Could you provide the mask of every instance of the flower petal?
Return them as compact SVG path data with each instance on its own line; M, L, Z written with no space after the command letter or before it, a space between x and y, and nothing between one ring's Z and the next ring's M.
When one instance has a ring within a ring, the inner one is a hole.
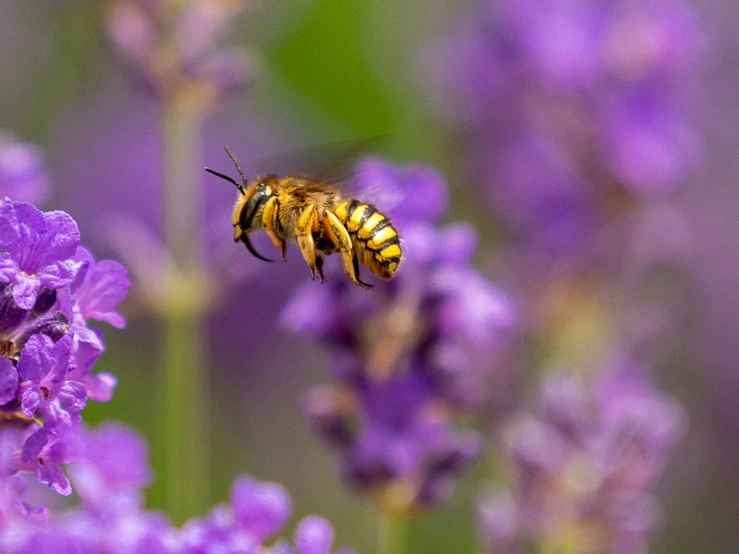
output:
M6 199L0 206L0 249L6 250L22 269L34 272L38 268L30 266L37 260L35 254L40 249L46 250L46 221L42 212L30 204L20 202L16 202Z
M57 260L44 267L39 274L39 279L42 286L53 289L58 289L70 283L74 276L74 271L67 263Z
M112 397L113 391L117 385L117 378L113 375L103 371L102 373L85 375L81 381L87 390L88 396L91 400L98 402L108 402Z
M61 211L53 211L44 214L47 230L51 238L50 243L44 254L41 267L51 264L55 261L68 259L74 256L80 240L80 233L77 224L71 216L65 212Z
M72 412L78 412L85 408L87 397L87 390L83 384L75 381L66 381L62 386L57 397L66 410Z
M12 258L8 252L0 252L0 282L14 282L19 271L17 264Z
M43 384L47 386L51 392L52 396L57 394L61 385L64 381L71 365L71 356L73 344L73 338L71 334L67 334L54 345L51 350L52 364L49 368L47 374L42 380Z
M313 515L305 518L299 523L295 533L294 542L298 554L330 554L332 544L334 537L334 532L332 526L324 517Z
M36 301L37 296L41 286L40 281L36 278L32 278L21 274L16 275L16 283L13 287L13 298L18 306L26 310L32 309Z
M12 362L8 359L0 356L0 405L10 402L15 396L19 386L18 379L18 373Z
M36 476L39 483L48 485L53 490L59 494L65 496L69 496L72 492L71 485L60 465L46 462L42 464L40 460L36 465Z
M41 402L42 397L38 387L33 386L33 387L26 389L23 393L21 399L21 408L23 413L28 419L33 417Z
M45 335L35 334L26 342L18 362L18 371L22 379L38 384L41 380L48 372L53 365L51 355L54 344L51 338Z
M292 508L291 501L287 492L281 485L274 483L259 483L245 476L239 476L234 480L231 495L231 502L236 519L251 533L262 540L277 532L285 523L289 517Z
M92 318L107 322L119 328L125 326L125 319L114 310L125 296L130 288L130 282L127 276L127 271L124 266L117 262L109 260L103 260L88 269L84 283L75 290L75 295L78 300L82 314L85 320Z
M48 430L44 427L37 430L27 438L22 448L21 455L21 461L25 463L39 456L43 448L48 443Z
M52 399L54 400L42 402L39 408L40 413L44 419L45 426L52 428L56 431L60 429L71 427L79 423L80 419L78 413L70 413L61 406L59 399Z

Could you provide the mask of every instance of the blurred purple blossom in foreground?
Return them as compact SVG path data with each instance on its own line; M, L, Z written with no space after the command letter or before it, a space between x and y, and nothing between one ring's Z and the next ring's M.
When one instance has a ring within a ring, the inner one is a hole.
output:
M352 485L373 494L380 503L393 510L406 510L434 504L447 498L456 476L478 455L482 438L472 429L457 430L453 424L454 413L473 411L482 402L481 394L494 369L491 355L515 317L508 297L470 266L477 236L470 226L458 223L440 229L433 224L446 210L446 185L436 171L420 166L397 167L377 159L367 159L357 167L356 197L375 204L393 220L403 241L404 259L394 280L377 283L371 295L349 283L338 271L329 275L328 284L305 283L282 313L283 324L295 331L308 333L329 347L330 368L339 385L314 389L305 397L304 408L312 428L337 453L345 479Z
M489 551L498 554L523 553L525 544L539 544L541 551L580 554L638 554L647 551L647 542L659 522L660 510L651 490L662 472L669 450L685 431L685 415L680 407L653 387L641 367L629 363L602 373L594 385L587 386L573 374L553 373L544 376L538 400L530 412L522 412L515 416L505 430L503 455L513 474L513 487L482 503L479 512L481 531Z
M432 79L448 111L462 127L471 161L495 212L508 227L522 235L523 242L551 255L588 255L588 241L602 233L603 226L630 198L652 198L673 191L692 169L700 152L700 142L690 121L689 106L696 65L706 45L690 8L672 0L603 0L587 2L568 0L483 0L476 13L468 13L448 36L438 41L428 59Z
M16 201L39 202L45 200L49 193L50 186L43 155L39 148L34 145L22 142L9 132L0 130L0 198L9 197Z
M159 95L180 94L180 99L198 109L209 106L222 94L242 88L251 77L253 63L248 53L241 48L217 49L217 41L236 13L240 11L242 2L217 0L198 0L176 3L159 0L115 0L107 14L107 30L111 42L133 70L139 81L151 88Z
M81 500L78 507L51 515L44 506L30 507L20 500L26 486L21 476L5 477L0 498L0 548L9 554L30 554L35 552L82 553L198 554L208 552L241 552L247 554L328 554L332 553L333 529L321 516L308 516L299 523L291 546L287 541L281 541L268 548L264 546L288 521L292 507L288 493L279 484L258 482L246 476L239 476L233 482L230 505L216 505L205 517L190 520L181 528L173 527L164 514L143 509L143 488L149 484L151 472L146 445L136 433L117 423L107 423L94 430L83 428L70 437L65 446L74 453L75 462L70 465L71 480ZM4 461L13 456L9 443L4 441L0 453ZM351 554L348 549L336 553Z

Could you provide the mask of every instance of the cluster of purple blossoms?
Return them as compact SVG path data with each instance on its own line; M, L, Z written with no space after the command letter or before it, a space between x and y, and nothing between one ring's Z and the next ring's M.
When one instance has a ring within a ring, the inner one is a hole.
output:
M644 369L633 363L625 363L612 370L603 372L595 383L588 385L571 373L550 373L545 376L537 402L532 411L515 415L504 431L503 454L513 475L513 487L482 503L479 513L481 530L487 549L498 554L517 554L527 551L525 545L538 544L541 551L583 554L636 554L647 551L647 541L659 522L660 508L651 490L662 471L669 451L685 430L685 415L677 404L654 389L647 379Z
M444 98L449 112L465 128L466 149L494 209L504 224L538 252L550 255L582 255L604 225L635 199L661 197L675 189L691 170L699 154L700 142L689 118L690 82L704 43L692 12L675 0L598 0L590 2L567 0L484 0L476 12L468 14L451 34L437 43L428 61L432 80Z
M0 130L0 198L10 197L16 200L31 202L38 202L44 200L48 195L50 186L46 172L43 154L37 146L19 141L12 133Z
M197 108L209 105L222 94L242 87L250 79L253 63L248 53L240 48L218 49L217 44L219 37L241 7L241 2L229 0L194 0L186 2L169 2L162 0L115 0L108 14L107 27L109 38L143 84L160 96L177 94Z
M122 328L125 321L115 308L130 288L125 269L118 262L106 261L96 262L91 253L79 245L80 237L76 222L67 214L59 211L42 212L30 204L6 199L0 205L0 348L0 416L3 421L4 444L13 439L17 451L3 471L12 475L22 471L35 471L37 480L63 495L71 494L71 486L60 465L71 461L67 438L80 422L80 412L89 400L108 401L116 384L115 376L105 373L94 374L89 371L104 349L101 331L87 326L93 318Z
M142 489L149 483L151 473L146 445L136 433L116 423L107 423L94 430L80 428L70 436L66 446L75 458L75 463L70 465L70 476L80 502L77 507L51 515L43 506L32 508L20 500L26 485L16 477L5 478L0 496L0 549L9 554L30 554L36 552L78 553L181 554L203 554L207 552L237 552L247 554L331 554L334 535L332 527L322 516L308 516L299 522L292 541L272 541L272 537L283 528L291 514L291 500L283 487L274 483L261 483L245 476L238 476L233 483L229 505L218 505L205 517L189 521L181 528L174 527L163 513L144 510ZM13 457L12 444L2 442L0 454L6 465ZM350 554L354 551L343 549L335 554Z
M388 509L404 511L437 503L447 497L457 475L478 455L481 445L480 435L472 429L455 429L453 416L479 408L492 365L489 355L500 347L505 330L513 323L513 309L507 297L470 266L477 239L470 226L456 223L440 229L434 223L446 210L446 185L436 172L421 166L394 166L378 159L366 159L358 165L354 192L358 198L378 205L392 220L402 238L403 260L397 274L391 281L377 282L371 295L350 283L334 265L325 286L306 282L283 311L282 320L292 331L309 333L329 348L329 368L338 384L311 390L305 397L304 410L311 426L339 458L343 476L349 484L369 493Z

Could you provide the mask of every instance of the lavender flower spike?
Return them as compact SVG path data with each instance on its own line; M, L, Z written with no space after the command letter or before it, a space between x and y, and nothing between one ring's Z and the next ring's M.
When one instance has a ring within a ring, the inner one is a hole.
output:
M359 164L356 196L378 204L392 219L404 241L405 263L393 280L377 283L374 295L358 294L341 279L332 280L318 291L314 286L302 287L282 313L283 323L292 330L311 334L331 349L329 366L338 385L311 390L302 405L310 425L337 458L342 476L352 486L366 492L385 509L401 512L432 506L448 498L458 477L481 450L481 437L472 429L459 429L454 420L457 413L470 413L481 405L489 381L495 378L494 355L515 319L515 311L507 296L470 266L478 238L469 224L453 224L443 229L431 224L445 212L447 189L439 173L421 166L395 166L378 159L367 159ZM417 191L425 193L414 200Z
M73 256L80 240L80 234L76 223L68 214L58 211L44 213L30 204L5 199L0 208L0 248L6 252L0 252L0 282L10 282L13 286L13 298L20 308L28 310L34 307L40 288L58 289L70 283L75 273L65 260Z
M646 552L649 539L657 526L660 509L651 491L661 472L670 449L683 433L685 421L680 407L654 389L646 379L643 369L633 364L626 364L613 370L606 371L599 381L589 386L568 374L552 374L545 379L539 400L531 413L523 413L516 417L507 428L504 454L514 470L514 486L482 504L480 511L481 533L490 552L509 554L522 553L525 544L538 544L541 550L556 552L631 554Z

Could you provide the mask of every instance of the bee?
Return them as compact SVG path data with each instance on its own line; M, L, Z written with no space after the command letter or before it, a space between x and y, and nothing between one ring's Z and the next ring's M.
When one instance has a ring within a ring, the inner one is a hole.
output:
M367 290L373 289L373 285L363 282L360 277L359 264L364 265L374 274L384 279L393 278L402 259L401 240L390 220L372 205L352 198L345 198L337 187L320 179L299 175L280 177L273 174L257 177L249 182L231 151L225 148L242 179L241 184L229 176L209 168L206 171L235 185L239 193L232 214L235 242L243 242L250 253L261 260L271 262L255 250L249 238L249 234L262 228L281 253L281 260L286 261L287 240L296 243L314 278L326 282L323 270L324 256L339 252L344 272L351 282Z

